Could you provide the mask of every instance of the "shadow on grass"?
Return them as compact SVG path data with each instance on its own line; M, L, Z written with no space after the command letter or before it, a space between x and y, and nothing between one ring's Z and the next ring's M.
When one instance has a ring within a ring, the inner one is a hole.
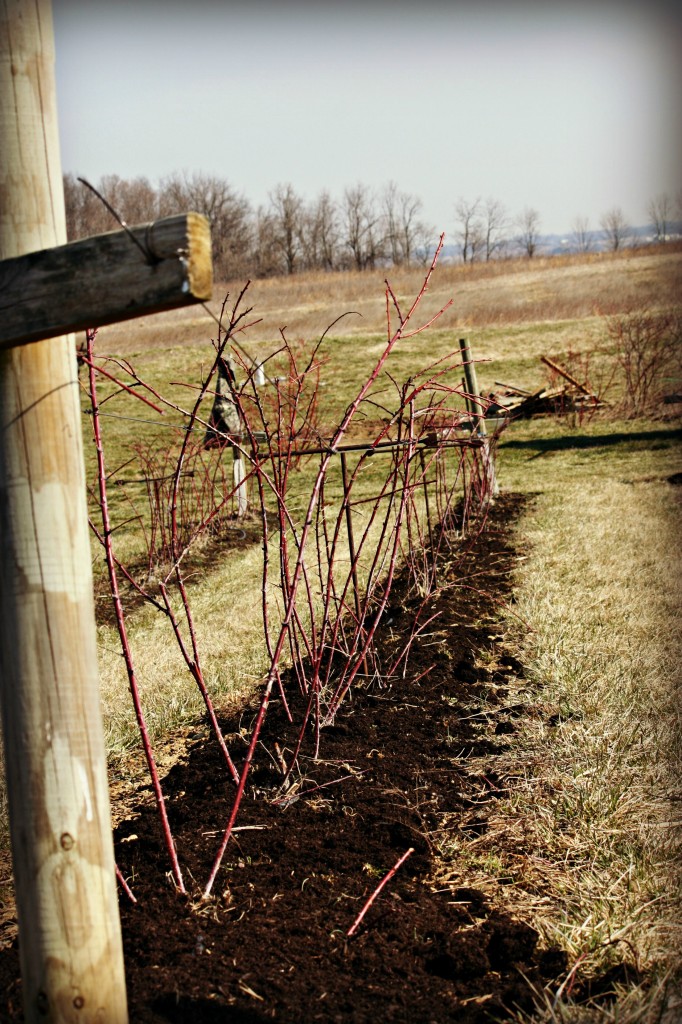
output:
M629 433L625 432L595 435L578 434L558 437L538 438L527 440L506 440L499 443L499 449L536 451L536 457L545 453L572 450L582 450L619 445L641 447L662 447L682 443L682 428L671 430L654 430Z

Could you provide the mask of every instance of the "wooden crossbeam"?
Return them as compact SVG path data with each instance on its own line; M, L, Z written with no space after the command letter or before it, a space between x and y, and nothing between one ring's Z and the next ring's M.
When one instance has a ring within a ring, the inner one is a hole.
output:
M208 300L212 292L211 242L208 221L199 213L192 212L128 229L99 235L64 245L0 261L0 349L7 348Z

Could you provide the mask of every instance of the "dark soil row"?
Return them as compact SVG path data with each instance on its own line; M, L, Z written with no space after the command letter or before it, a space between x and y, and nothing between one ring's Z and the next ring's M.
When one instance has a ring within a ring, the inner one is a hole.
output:
M428 610L439 617L415 644L405 677L356 686L332 726L323 730L320 761L303 752L300 784L289 800L273 802L282 781L276 749L292 750L295 740L276 701L271 708L245 799L211 901L199 901L227 819L233 791L215 742L200 734L163 783L183 869L194 898L179 897L169 881L167 857L148 790L140 790L138 811L116 831L116 857L139 902L134 906L122 895L121 904L131 1021L252 1024L265 1021L439 1024L504 1018L515 1006L532 1007L532 990L558 978L565 966L561 951L542 949L532 926L491 905L483 893L459 884L437 891L433 880L437 854L434 839L447 815L450 828L472 829L471 808L480 807L482 779L491 803L505 790L495 783L495 758L514 738L514 720L505 706L506 684L523 669L512 657L491 670L481 667L480 653L491 646L490 633L500 630L500 603L508 599L514 556L511 531L523 501L516 496L503 496L491 510L487 526ZM0 953L0 1021L21 1020L17 952L15 946ZM372 905L354 938L345 934L385 872L411 847L414 852ZM410 608L399 606L397 597L386 617L382 641L389 648L405 637ZM253 712L246 710L239 720L222 723L234 754L240 756ZM485 727L461 711L477 694L498 705ZM466 753L477 758L475 771L461 768ZM481 774L480 755L487 755L489 769Z

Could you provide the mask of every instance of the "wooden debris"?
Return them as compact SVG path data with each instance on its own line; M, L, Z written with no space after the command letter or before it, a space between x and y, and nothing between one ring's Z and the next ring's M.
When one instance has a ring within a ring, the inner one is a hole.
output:
M558 386L544 385L532 392L511 384L495 383L502 391L492 392L485 397L489 403L485 417L501 417L505 416L509 419L527 418L544 415L553 415L602 407L605 403L596 395L591 392L588 385L579 381L564 368L546 356L541 356L541 361L567 383Z
M589 390L568 372L563 368L547 357L543 355L541 357L541 361L552 370L560 376L566 379L570 384L584 395L589 395Z

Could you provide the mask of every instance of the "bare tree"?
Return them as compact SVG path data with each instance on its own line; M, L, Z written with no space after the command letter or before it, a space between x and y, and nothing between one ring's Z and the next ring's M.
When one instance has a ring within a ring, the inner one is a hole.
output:
M324 190L304 213L302 228L302 242L306 267L313 269L334 270L339 264L340 232L337 206L328 191Z
M111 173L101 176L96 186L98 191L122 219L129 222L125 205L128 183L117 174ZM118 229L118 225L115 219L97 197L92 194L91 189L86 190L92 195L96 210L90 213L96 232L103 232Z
M279 184L270 194L270 211L274 227L273 241L286 273L291 274L296 271L303 251L302 236L304 213L304 202L295 192L292 184Z
M341 206L341 214L344 244L349 251L352 266L358 269L372 269L383 254L382 235L373 196L366 186L358 184L345 190Z
M621 208L619 207L614 207L602 217L600 222L607 242L608 248L614 252L618 251L626 245L630 237L631 229Z
M192 210L202 214L208 219L211 229L214 268L216 276L228 279L243 273L249 257L252 237L252 210L247 200L236 193L230 184L224 179L199 172L190 175L185 172L173 174L162 180L160 187L159 204L160 215L165 216L186 212Z
M100 220L100 209L103 205L98 202L96 196L71 174L64 174L63 182L65 205L67 236L69 240L73 240L90 236L107 228L99 228Z
M500 201L490 197L485 201L481 217L481 231L485 260L489 261L496 255L501 253L506 244L505 235L509 227L509 222L507 212L504 206Z
M455 207L455 213L458 219L458 229L457 234L460 244L462 259L463 263L474 262L481 247L482 237L482 229L479 215L481 202L480 197L470 201L460 197Z
M538 247L540 234L539 235L541 222L539 212L532 208L526 207L518 221L519 233L517 237L517 243L525 255L530 259L536 255Z
M275 242L275 227L274 218L271 211L259 205L255 215L253 231L253 248L251 254L251 267L250 272L255 276L263 278L273 276L281 272L281 265L278 259Z
M79 180L69 174L64 176L64 190L68 238L75 239L87 237L112 230L116 227L115 220L98 197ZM117 176L109 175L92 184L96 187L98 192L117 209L118 201L115 185L118 180Z
M423 207L421 199L409 193L401 193L399 197L400 209L400 228L403 263L411 264L415 258L419 249L424 247L423 243L425 238L433 242L434 229L426 224L419 216Z
M384 228L388 253L393 264L398 265L403 261L400 235L398 206L399 202L398 188L395 182L391 181L385 186L382 198L382 209L384 220Z
M129 225L141 224L156 219L158 215L159 204L157 190L152 186L147 178L142 176L131 179L122 179L115 175L101 179L101 191L118 212Z
M395 182L390 182L383 191L382 206L387 253L394 265L410 264L415 257L419 242L425 231L425 227L419 217L423 205L419 198L411 194L399 191Z
M341 202L336 202L325 189L313 203L306 204L290 184L280 184L270 193L268 205L255 210L224 178L202 172L172 172L155 187L144 176L126 180L113 173L102 177L95 187L129 225L194 210L207 216L211 229L215 277L226 280L242 275L267 276L307 269L371 268L389 261L395 265L429 262L434 250L435 230L421 220L422 202L416 195L402 191L391 181L379 197L362 183L346 189ZM502 205L489 199L484 207L478 198L472 205L459 201L463 218L463 259L474 261L483 251L487 260L502 244L500 233L505 218ZM109 211L91 190L81 184L72 173L64 176L68 238L73 239L113 230L116 226Z
M576 216L572 225L572 237L574 248L581 253L586 253L590 251L593 246L594 237L592 232L589 227L589 222L587 217L581 216Z
M63 179L68 239L75 239L119 229L116 220L95 193L73 175L67 173ZM102 177L94 186L124 221L131 226L155 219L158 215L158 194L146 177L124 179L114 173Z
M661 194L649 202L648 211L655 234L656 242L662 242L666 241L670 219L671 219L673 206L671 198L668 194Z
M424 222L420 221L417 229L415 233L413 253L413 261L420 266L425 267L429 265L433 258L436 247L437 237L435 227Z

